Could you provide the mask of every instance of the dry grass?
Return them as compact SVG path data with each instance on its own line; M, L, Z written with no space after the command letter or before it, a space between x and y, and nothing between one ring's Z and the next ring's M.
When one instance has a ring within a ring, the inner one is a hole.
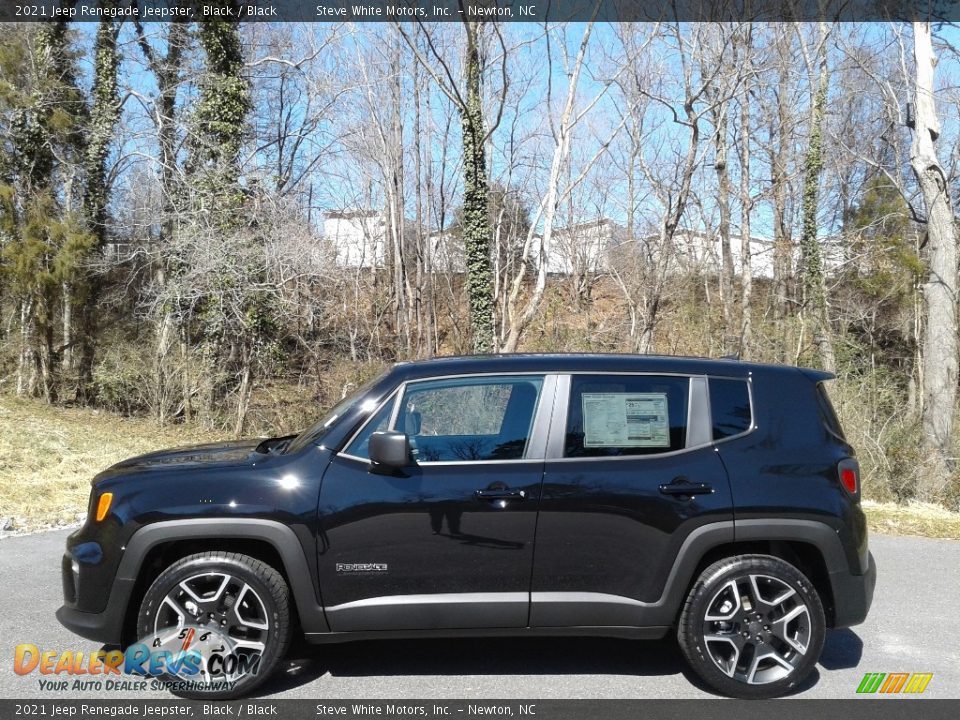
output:
M0 518L14 518L16 531L33 530L52 525L75 523L86 510L92 476L122 459L162 448L220 439L223 435L181 426L159 427L149 419L133 419L94 410L51 407L40 401L0 396Z
M960 539L960 513L952 512L936 505L925 503L910 503L906 505L898 505L891 503L878 503L864 500L863 506L868 518L869 525L872 532L899 535L912 535L935 538Z

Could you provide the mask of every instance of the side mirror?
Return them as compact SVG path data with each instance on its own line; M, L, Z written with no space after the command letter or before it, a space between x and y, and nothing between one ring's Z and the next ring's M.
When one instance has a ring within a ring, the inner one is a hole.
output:
M369 445L369 457L373 465L391 469L398 469L409 466L411 462L411 449L408 436L404 433L392 431L386 432L375 432L370 436Z

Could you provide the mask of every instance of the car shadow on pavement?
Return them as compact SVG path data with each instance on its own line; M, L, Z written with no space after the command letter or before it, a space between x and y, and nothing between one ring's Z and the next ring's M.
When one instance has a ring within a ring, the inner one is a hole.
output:
M257 696L266 697L305 685L327 674L336 677L491 675L603 675L666 676L682 674L691 685L706 693L717 695L689 670L674 639L669 637L656 641L635 641L601 638L484 638L367 641L341 644L311 645L302 641L295 643L275 674L256 692ZM859 637L849 629L828 632L820 663L827 670L855 667L860 661L863 645ZM789 694L800 694L815 686L821 676L816 668L807 680Z
M824 646L819 663L822 667L828 670L834 670L855 668L859 665L863 651L863 643L860 637L850 629L841 629L828 631Z
M684 674L701 689L705 689L688 671L678 646L672 637L656 641L635 641L601 638L572 638L476 638L367 641L341 644L315 645L300 643L294 646L278 670L257 692L257 696L269 696L306 684L326 674L336 677L365 677L411 675L541 675L598 674L651 676Z

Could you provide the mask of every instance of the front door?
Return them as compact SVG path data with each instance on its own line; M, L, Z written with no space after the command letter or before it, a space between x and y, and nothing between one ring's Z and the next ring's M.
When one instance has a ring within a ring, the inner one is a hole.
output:
M553 379L538 375L444 378L409 382L399 389L331 462L323 478L319 505L321 532L318 542L318 571L327 619L333 632L393 629L515 628L527 626L534 537L546 439L545 428L549 415ZM386 428L408 433L414 458L410 467L391 476L370 471L366 448L372 433Z

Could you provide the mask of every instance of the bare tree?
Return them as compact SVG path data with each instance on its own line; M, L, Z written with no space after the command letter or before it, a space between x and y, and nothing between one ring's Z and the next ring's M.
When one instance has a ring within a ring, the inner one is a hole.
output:
M554 125L551 115L551 132L554 143L554 151L546 189L530 227L523 251L523 262L513 282L507 305L507 329L502 348L507 352L516 352L521 336L537 313L546 287L547 267L545 249L551 247L557 207L565 194L571 192L574 180L564 189L560 187L561 176L569 156L571 137L574 127L597 101L597 97L578 113L576 107L577 91L595 17L600 8L598 2L594 7L593 14L586 26L575 58L567 71L569 79L566 98L558 122ZM537 273L533 289L521 308L521 296L527 263L535 246L537 251L536 268ZM548 51L547 83L552 84L552 57ZM537 229L542 219L542 227L538 236Z
M185 55L189 47L187 29L183 23L170 23L164 37L157 44L164 47L163 53L152 44L141 22L135 21L137 42L148 68L153 75L158 91L154 99L141 98L155 127L157 146L156 164L159 172L162 203L160 210L160 230L154 254L154 282L161 287L165 285L168 274L168 257L162 248L174 235L176 224L175 202L179 192L179 183L177 117L177 95L181 85ZM155 321L155 351L153 361L154 408L158 422L165 422L173 404L174 384L179 376L183 412L188 420L191 414L189 382L185 364L187 343L183 333L185 328L176 328L172 306L158 306ZM173 371L171 353L180 334L180 372Z
M672 270L677 235L684 232L682 224L691 199L694 177L702 159L701 128L704 118L712 109L708 92L722 71L719 65L704 69L695 59L704 27L698 27L686 33L676 24L668 27L667 34L675 42L680 64L679 91L683 94L680 102L659 90L646 86L645 79L634 77L635 85L639 93L665 108L685 137L657 150L652 159L639 151L635 159L661 210L654 231L634 241L635 250L631 252L633 273L616 270L612 273L628 305L633 350L646 354L652 350L655 330ZM635 135L642 142L643 132Z
M934 99L934 70L936 63L929 22L913 22L915 73L913 135L910 163L922 193L927 216L926 235L928 247L928 277L923 287L927 316L923 336L923 407L922 422L925 448L934 455L938 471L936 477L945 479L947 469L953 466L953 433L958 374L958 354L956 302L957 282L957 252L955 222L947 177L937 155L936 142L941 132Z
M497 24L468 21L464 13L463 28L464 32L463 83L456 81L450 64L439 51L429 32L421 22L417 27L426 35L429 53L422 52L412 37L399 23L396 27L424 68L457 109L460 116L463 148L464 199L463 204L463 236L467 263L466 286L473 337L473 350L479 353L495 350L493 281L490 252L491 237L489 216L486 141L499 124L503 108L503 98L509 86L506 69L508 52ZM482 46L484 32L491 32L497 39L500 49L501 99L493 121L488 127L485 115L481 80L485 69L485 59ZM435 58L438 68L427 58L431 55Z
M732 43L733 29L724 23L707 25L700 60L702 76L710 75L711 68L719 67L724 69L717 82L707 86L705 94L709 101L709 117L713 126L714 170L717 178L716 201L719 218L717 229L720 243L719 280L720 299L723 318L723 346L725 355L733 352L736 341L734 330L734 268L731 241L731 202L732 186L728 160L729 146L728 127L731 108L730 101L740 80L740 72L735 52L737 47Z

